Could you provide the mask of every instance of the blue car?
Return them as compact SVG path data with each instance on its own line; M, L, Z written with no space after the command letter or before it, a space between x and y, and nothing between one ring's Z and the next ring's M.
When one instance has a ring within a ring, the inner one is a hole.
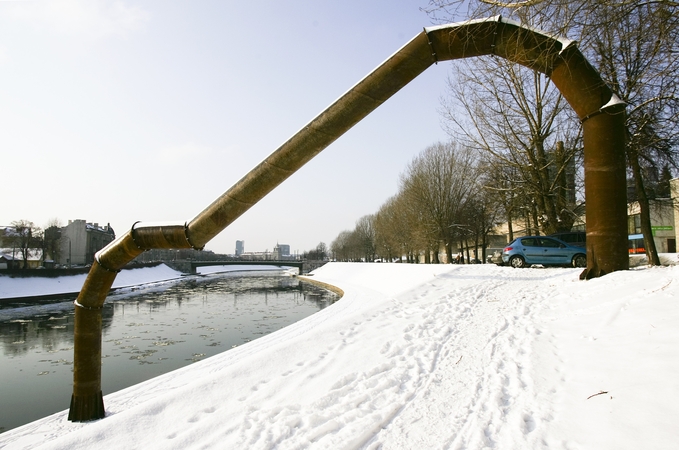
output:
M556 238L544 236L525 236L516 239L503 249L502 256L502 262L516 268L528 267L534 264L539 264L544 266L553 265L569 266L583 268L587 266L585 249L582 247L570 245Z

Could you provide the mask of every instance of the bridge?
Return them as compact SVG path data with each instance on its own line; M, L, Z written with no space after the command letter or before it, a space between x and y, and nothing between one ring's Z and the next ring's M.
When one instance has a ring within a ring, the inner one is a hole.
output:
M241 266L260 266L264 265L267 266L294 267L298 268L300 274L302 274L304 269L304 261L294 260L249 260L245 261L188 261L190 268L190 274L196 274L196 267L215 266L240 265Z
M235 265L259 265L297 267L299 270L299 274L309 273L315 269L324 265L328 261L320 260L225 260L209 261L197 260L180 259L176 260L163 260L163 263L174 269L184 273L196 274L196 267Z

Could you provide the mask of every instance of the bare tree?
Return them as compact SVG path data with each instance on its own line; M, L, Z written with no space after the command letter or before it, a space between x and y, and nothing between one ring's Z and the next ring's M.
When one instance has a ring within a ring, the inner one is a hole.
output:
M510 213L516 213L529 207L541 230L547 234L571 229L574 219L574 184L567 181L566 174L575 175L574 163L579 146L579 131L574 125L574 117L558 91L544 75L497 58L488 58L460 62L456 67L454 76L449 79L450 98L443 101L442 113L447 122L450 134L485 153L496 169L497 175L495 189L505 194L505 203ZM530 200L527 204L517 205L522 198ZM567 141L568 145L557 143Z
M42 246L43 252L43 262L48 255L55 261L60 261L61 241L61 224L59 219L51 219L45 227L43 234Z
M469 212L467 221L468 225L469 237L473 239L476 257L482 262L486 263L486 249L488 242L488 236L496 227L500 222L499 218L502 214L503 208L502 204L496 201L497 196L497 192L489 189L484 188L487 182L487 177L485 174L478 177L479 189L471 202L468 209Z
M354 231L345 230L340 233L331 244L331 249L337 261L360 261L361 257L361 248L359 239L357 233Z
M403 223L402 216L398 210L397 196L388 199L380 208L376 214L374 222L375 234L375 242L377 255L391 262L396 257L400 257L405 254L400 231L401 226Z
M376 235L374 223L375 219L375 215L367 215L360 218L356 223L355 231L354 232L358 241L362 259L367 262L371 262L375 260L376 249L375 240Z
M459 240L461 222L466 215L466 210L476 192L476 153L470 149L451 143L438 143L427 148L410 163L401 179L401 190L411 206L416 209L421 218L419 228L425 237L427 243L431 243L434 248L426 248L433 251L434 263L438 262L438 248L443 244L449 262L453 260L452 253L453 248Z
M326 245L324 242L320 242L315 248L311 250L303 253L306 259L320 261L325 260L328 250Z
M23 269L28 269L28 262L32 249L41 248L40 240L42 239L42 230L32 222L27 220L12 221L11 224L12 230L9 235L9 242L12 244L13 248L21 254L23 259Z

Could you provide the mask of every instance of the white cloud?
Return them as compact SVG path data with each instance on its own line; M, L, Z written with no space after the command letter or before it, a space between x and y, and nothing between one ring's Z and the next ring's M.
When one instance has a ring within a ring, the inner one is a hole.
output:
M123 1L91 0L40 0L38 1L14 1L10 9L11 15L15 20L25 22L37 28L53 31L63 34L85 36L92 38L100 38L110 36L124 36L141 28L149 17L149 13L141 7L127 4Z

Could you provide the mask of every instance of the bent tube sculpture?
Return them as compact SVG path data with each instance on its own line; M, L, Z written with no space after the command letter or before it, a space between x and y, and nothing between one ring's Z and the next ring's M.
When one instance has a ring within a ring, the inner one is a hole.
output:
M440 61L487 55L502 57L548 75L583 122L585 153L585 189L587 201L587 247L588 265L580 278L597 277L609 272L628 269L626 213L623 105L571 41L556 38L500 17L426 28L310 122L187 224L134 224L131 229L99 252L75 304L74 361L74 383L69 416L70 421L88 421L105 417L101 385L101 310L118 271L146 249L199 249L311 159L430 66Z

